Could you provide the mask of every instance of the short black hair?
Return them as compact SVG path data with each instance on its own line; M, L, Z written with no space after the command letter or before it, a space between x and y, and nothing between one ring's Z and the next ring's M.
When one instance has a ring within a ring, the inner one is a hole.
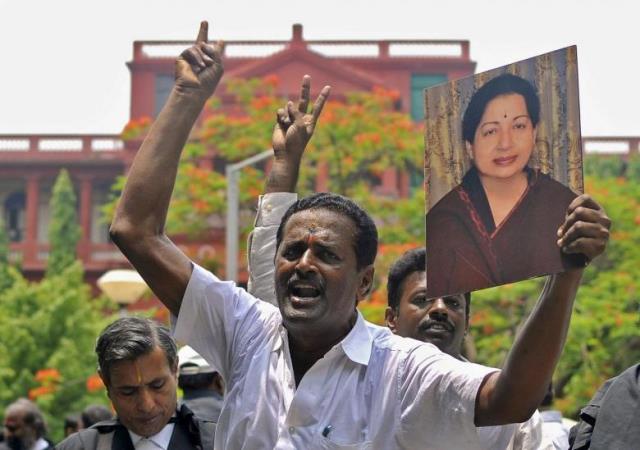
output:
M522 95L525 101L529 117L534 127L538 125L540 114L540 101L535 88L529 81L521 77L510 74L502 74L488 81L474 93L464 114L462 123L463 133L463 139L469 143L473 143L476 131L486 107L491 100L501 95L514 94Z
M282 218L276 237L276 249L278 249L281 243L285 226L292 215L304 210L321 209L329 210L343 215L352 220L356 227L357 231L357 235L354 244L354 249L356 254L358 270L374 263L377 252L378 240L378 235L376 226L371 217L356 203L352 200L340 195L329 193L317 193L301 199L300 199L290 206Z
M23 423L34 430L37 438L45 437L47 433L47 428L45 419L41 411L35 403L25 398L19 398L8 406L5 412L11 410L18 410L24 412L22 417Z
M63 428L65 432L65 436L66 435L68 431L72 433L78 431L80 417L76 414L69 414L64 417L64 421Z
M404 280L414 272L425 272L426 268L426 247L421 247L406 251L399 259L394 262L389 271L387 282L387 290L388 306L397 311L399 307L400 302L403 292L403 288L402 284ZM470 308L470 292L464 294L466 308L465 309L466 318L468 319Z
M81 416L82 424L84 428L89 428L94 424L101 421L113 419L113 415L111 411L106 406L94 404L88 406L82 411Z
M122 361L131 361L150 353L157 347L161 348L164 352L168 363L172 370L177 369L178 358L176 344L167 328L147 318L137 317L124 317L113 322L104 329L98 338L95 350L98 357L99 370L106 383L110 384L110 371L113 364Z

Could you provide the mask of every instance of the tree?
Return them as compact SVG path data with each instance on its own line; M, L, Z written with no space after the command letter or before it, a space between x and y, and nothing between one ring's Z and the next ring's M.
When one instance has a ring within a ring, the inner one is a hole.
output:
M63 169L59 174L54 185L52 197L50 202L51 220L49 227L49 238L50 250L47 262L47 275L58 273L62 271L76 260L76 249L78 241L80 237L81 230L77 220L76 207L76 197L74 192L72 183L67 171Z
M397 92L377 88L372 92L349 93L344 100L330 100L326 103L313 138L306 151L301 169L298 190L303 196L315 191L317 175L323 171L327 174L328 190L351 197L372 213L379 227L381 244L402 244L420 245L424 240L424 193L419 185L407 199L374 194L385 169L394 168L407 173L421 173L423 164L423 140L419 125L415 124L407 113L399 112L397 106L399 96ZM167 231L171 234L187 233L195 238L226 212L226 181L224 176L203 164L203 158L213 153L231 164L270 148L276 109L285 106L286 100L277 96L276 91L279 80L275 75L261 79L244 80L232 79L226 83L227 92L235 98L234 114L220 112L220 101L215 97L210 101L203 122L195 127L183 154L167 220ZM263 167L245 168L240 177L241 207L249 212L240 219L245 233L253 227L251 210L263 188L265 177ZM125 127L123 137L141 138L149 122L137 120ZM122 177L113 188L117 194L125 183ZM115 200L105 209L109 218L115 206ZM384 285L384 277L378 277L376 285Z
M46 275L43 281L32 283L25 279L17 269L7 264L6 252L0 247L0 273L7 275L0 289L0 416L9 403L20 397L29 397L38 403L45 415L53 438L59 441L62 437L62 423L66 414L79 411L90 403L108 403L104 391L96 380L97 361L94 351L95 340L100 331L113 318L107 313L114 307L105 300L91 298L90 286L83 282L83 268L74 255L79 233L75 212L75 198L68 174L64 170L57 179L51 203L52 219L49 232L51 249Z

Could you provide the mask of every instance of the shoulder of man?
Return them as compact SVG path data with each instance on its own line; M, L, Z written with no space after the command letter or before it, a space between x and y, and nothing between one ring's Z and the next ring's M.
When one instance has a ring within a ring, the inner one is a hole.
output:
M98 440L100 435L107 435L114 432L117 427L122 426L116 419L112 419L98 422L89 428L81 430L71 435L55 446L56 450L74 450L78 449L87 450L93 450L98 449Z
M211 420L197 417L191 409L186 404L182 403L178 410L178 417L185 425L191 442L197 442L199 441L203 449L213 448L216 427L217 423Z
M633 386L634 391L638 389L637 383L638 373L640 369L640 364L636 364L623 372L619 375L608 380L602 385L587 405L581 409L579 417L579 422L571 428L569 439L571 449L575 450L590 449L595 426L598 422L598 418L606 404L622 407L626 404L637 401L638 396L622 396L610 389L615 385L622 387L622 392L626 391L625 387ZM604 430L601 425L598 430L605 433L616 432L615 430ZM618 422L614 418L613 423L610 419L608 422L616 424ZM608 414L615 414L611 410Z
M87 428L79 431L69 436L61 442L55 446L55 450L92 450L97 449L97 442L99 433L97 429L91 428Z

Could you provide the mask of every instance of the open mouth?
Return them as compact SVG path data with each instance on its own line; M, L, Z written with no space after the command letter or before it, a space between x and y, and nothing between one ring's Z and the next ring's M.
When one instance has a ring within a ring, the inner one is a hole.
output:
M304 306L313 303L319 299L322 293L322 289L314 283L311 283L307 281L294 281L289 284L289 291L291 302L294 306Z

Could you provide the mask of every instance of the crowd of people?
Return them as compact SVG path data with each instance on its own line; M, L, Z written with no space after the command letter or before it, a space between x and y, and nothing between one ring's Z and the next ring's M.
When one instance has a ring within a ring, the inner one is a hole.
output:
M318 124L331 87L324 86L314 104L310 105L311 78L304 76L298 103L290 102L277 111L272 142L274 157L249 243L249 287L247 291L195 264L163 233L181 152L195 121L223 75L222 43L208 44L206 23L202 22L195 44L177 58L175 86L134 160L110 230L116 244L171 313L172 331L148 318L122 317L105 328L97 340L96 351L100 373L116 417L99 417L95 410L83 412L78 429L55 448L62 449L242 449L499 449L634 448L623 439L636 434L633 426L625 433L599 432L600 423L613 422L620 402L610 399L610 394L621 396L637 379L635 372L600 391L600 412L591 407L592 419L579 422L571 440L544 400L565 341L572 310L584 266L549 276L532 313L525 319L501 370L470 362L463 354L463 340L469 329L471 293L428 298L426 248L411 249L392 265L388 275L386 327L367 322L355 306L371 292L378 241L376 225L367 212L349 198L323 192L299 199L295 193L302 155ZM605 212L595 200L582 194L571 201L557 232L557 250L590 261L604 252L611 223ZM5 411L5 447L13 449L50 449L41 415L32 403L21 399ZM185 394L180 402L177 397L178 385ZM178 352L177 341L189 344Z

